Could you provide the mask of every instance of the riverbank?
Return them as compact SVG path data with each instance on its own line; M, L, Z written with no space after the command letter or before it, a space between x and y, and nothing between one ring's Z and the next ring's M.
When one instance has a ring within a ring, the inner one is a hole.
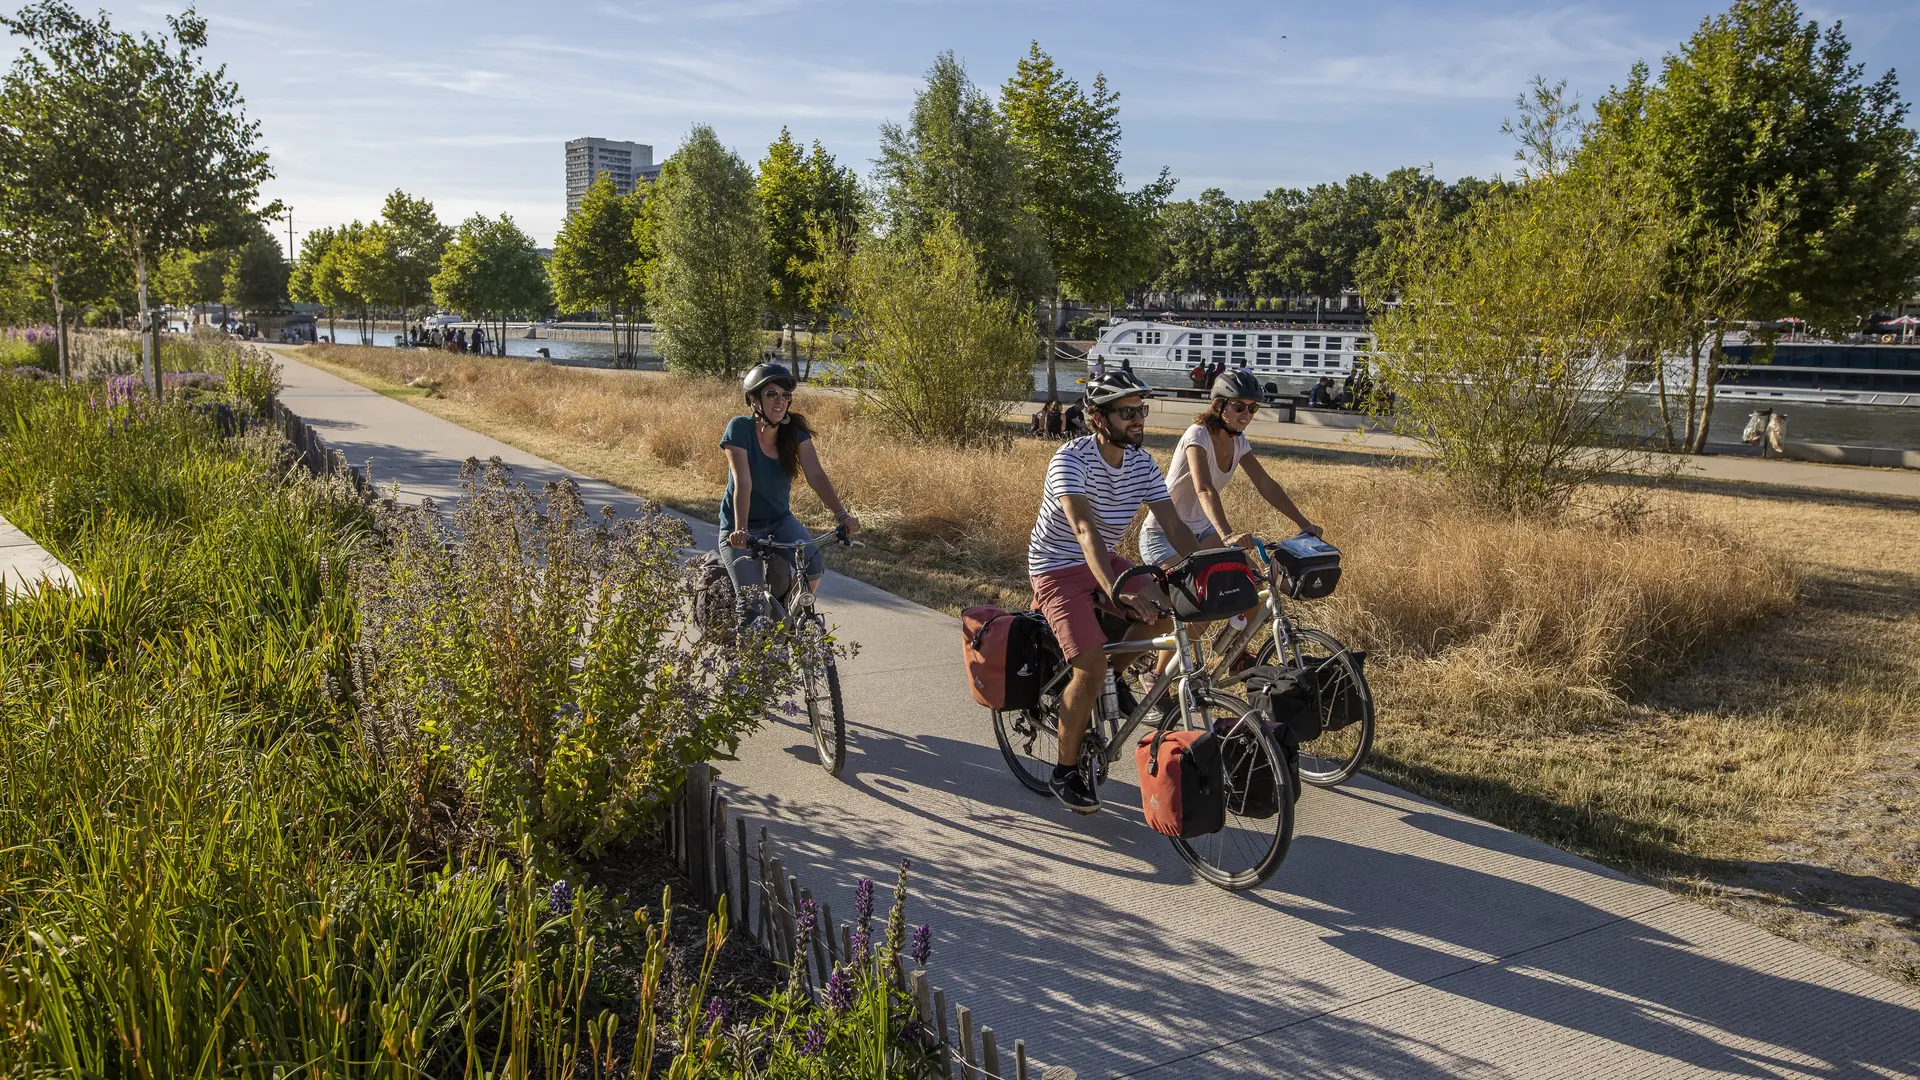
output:
M1281 443L1260 437L1257 449L1350 559L1341 592L1308 617L1370 649L1382 713L1377 775L1465 810L1712 900L1890 974L1920 978L1920 942L1901 913L1920 881L1912 818L1860 817L1861 837L1833 835L1829 808L1863 796L1859 778L1901 760L1920 725L1920 576L1910 564L1920 538L1920 501L1889 496L1775 490L1705 479L1680 481L1631 519L1598 519L1546 529L1462 513L1400 453L1359 445ZM734 407L728 388L653 375L623 377L507 361L373 350L303 349L302 359L574 469L709 518L724 476L713 440ZM834 557L838 569L947 612L979 601L1024 607L1030 600L1021 558L1050 444L1021 439L998 455L905 448L861 427L843 399L806 393L802 399L836 481L869 528L870 547ZM1260 530L1282 528L1235 487L1231 511ZM1156 433L1149 445L1164 458L1173 438ZM404 384L418 377L437 383L434 393ZM1876 787L1891 806L1907 796Z

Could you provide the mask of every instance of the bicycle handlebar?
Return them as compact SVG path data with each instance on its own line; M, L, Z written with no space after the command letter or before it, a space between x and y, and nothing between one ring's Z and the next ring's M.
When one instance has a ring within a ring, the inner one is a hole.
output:
M804 541L786 542L779 542L764 538L749 540L748 549L758 551L787 550L796 550L817 545L830 539L848 547L856 546L845 526L842 525Z

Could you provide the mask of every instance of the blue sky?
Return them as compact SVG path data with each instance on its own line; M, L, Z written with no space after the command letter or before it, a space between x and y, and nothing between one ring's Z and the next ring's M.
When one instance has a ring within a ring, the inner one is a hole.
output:
M396 187L430 199L449 222L475 212L508 212L545 245L564 216L563 141L583 134L651 143L663 158L695 122L711 123L723 141L754 162L783 125L867 173L883 120L902 120L935 53L953 49L979 85L998 87L1034 38L1084 85L1102 70L1121 95L1126 170L1136 182L1170 166L1183 199L1214 185L1239 198L1407 164L1429 165L1442 177L1511 171L1510 146L1498 127L1533 74L1564 79L1589 102L1642 58L1656 61L1722 5L1687 2L1545 3L1172 3L963 0L387 0L200 0L212 28L211 52L241 84L279 173L267 193L293 204L296 230L376 215L383 194ZM1909 0L1862 0L1804 10L1824 24L1840 17L1871 77L1920 52L1920 7ZM175 6L114 7L123 27L150 27ZM1913 100L1920 71L1901 71L1905 96Z

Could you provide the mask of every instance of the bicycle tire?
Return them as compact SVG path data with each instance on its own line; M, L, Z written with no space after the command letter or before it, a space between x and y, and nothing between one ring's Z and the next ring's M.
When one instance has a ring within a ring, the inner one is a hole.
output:
M829 775L838 777L844 764L846 747L846 727L843 697L835 660L829 655L825 659L822 671L817 675L810 670L807 674L806 702L809 720L821 766ZM823 619L816 615L823 632L825 628Z
M1030 791L1051 798L1050 780L1058 754L1058 722L1056 709L1042 707L1023 710L995 710L992 715L996 740L1010 771Z
M1331 635L1317 629L1301 628L1296 631L1299 641L1320 647L1340 667L1362 704L1362 718L1337 731L1326 732L1300 745L1299 775L1303 782L1324 788L1336 787L1358 773L1370 752L1375 733L1375 709L1364 671L1344 645ZM1277 664L1278 652L1276 642L1270 637L1258 653L1257 664Z
M1262 885L1281 865L1289 851L1294 825L1294 787L1281 747L1268 731L1263 714L1237 698L1216 689L1204 692L1209 712L1231 720L1223 727L1217 718L1215 728L1218 735L1247 738L1257 750L1226 775L1226 824L1217 832L1189 839L1168 837L1178 853L1199 878L1226 891L1242 891ZM1279 785L1275 812L1269 817L1252 817L1236 812L1235 807L1246 808L1248 788L1256 782ZM1183 720L1177 711L1162 720L1163 731L1182 728Z

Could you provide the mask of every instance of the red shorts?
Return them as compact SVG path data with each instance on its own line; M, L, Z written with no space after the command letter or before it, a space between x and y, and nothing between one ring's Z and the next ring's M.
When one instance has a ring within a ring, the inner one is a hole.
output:
M1106 643L1107 637L1101 626L1094 598L1101 590L1098 580L1088 566L1083 562L1077 565L1046 572L1030 578L1037 607L1043 612L1068 661L1084 652L1100 650ZM1110 573L1116 578L1134 565L1127 560L1109 551Z

